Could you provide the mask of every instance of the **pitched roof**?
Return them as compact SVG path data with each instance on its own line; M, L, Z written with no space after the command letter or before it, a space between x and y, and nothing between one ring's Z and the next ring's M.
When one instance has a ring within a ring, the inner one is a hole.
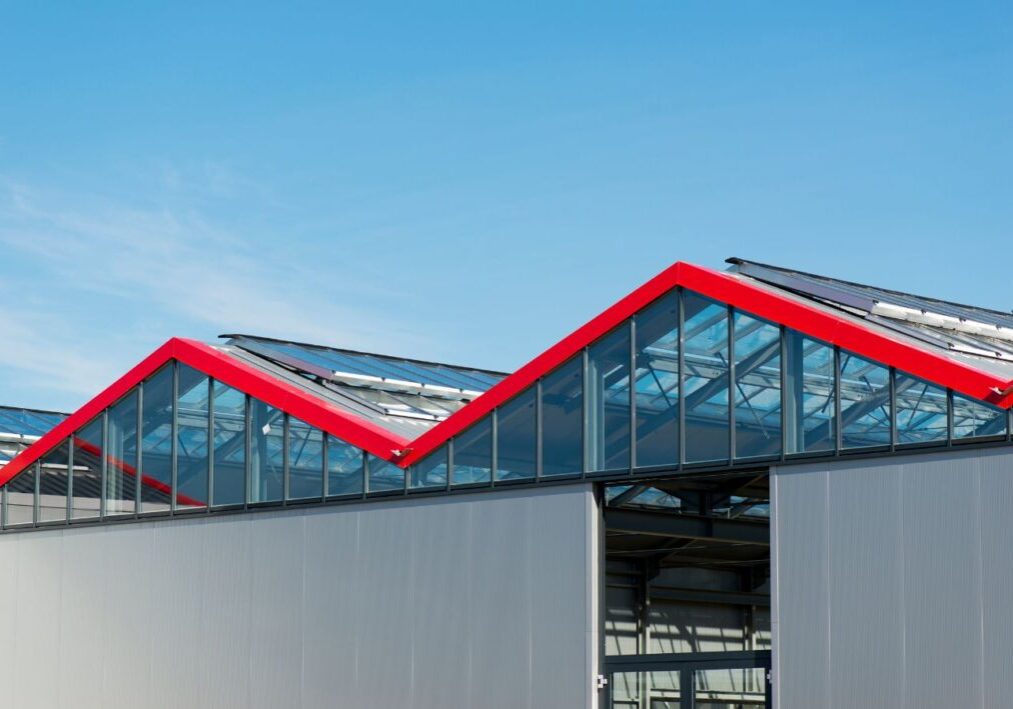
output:
M496 372L243 335L231 335L227 344L215 346L175 337L19 455L0 472L1 485L173 358L386 460L406 466L428 454L664 294L679 286L974 398L1007 408L1013 405L1013 359L1006 359L1006 328L1013 328L1013 319L1003 313L932 300L735 259L733 272L722 272L682 262L674 264L508 376Z

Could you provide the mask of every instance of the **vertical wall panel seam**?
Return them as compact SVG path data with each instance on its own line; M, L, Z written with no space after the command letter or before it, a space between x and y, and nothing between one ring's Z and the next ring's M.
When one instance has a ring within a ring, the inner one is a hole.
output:
M899 522L899 530L896 543L899 549L900 602L901 644L901 663L900 684L901 706L905 707L907 703L907 656L906 573L906 559L904 517L904 469L902 468L896 473L897 487L897 499Z
M771 615L770 619L772 662L771 662L773 705L775 709L780 706L780 633L779 620L780 616L779 607L780 606L778 576L778 527L780 520L778 497L779 485L779 467L771 466L769 477L771 503L769 528L770 532L769 546L770 552L770 589Z
M979 670L980 700L982 709L986 706L985 675L985 631L984 610L985 606L984 595L984 556L982 526L982 477L983 459L975 461L976 506L977 512L974 522L976 529L977 542L976 546L978 585L979 637Z
M832 669L833 665L832 650L832 620L833 610L831 604L832 593L831 562L830 552L831 544L831 527L830 520L832 507L830 497L830 470L828 466L823 474L825 490L824 497L824 516L825 536L824 543L825 555L824 566L826 585L826 612L827 634L826 700L825 706L829 708L833 706L833 678Z

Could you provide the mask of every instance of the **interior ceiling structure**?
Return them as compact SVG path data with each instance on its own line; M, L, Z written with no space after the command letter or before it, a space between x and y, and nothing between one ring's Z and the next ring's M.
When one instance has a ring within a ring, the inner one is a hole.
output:
M766 471L740 471L734 474L720 474L639 481L635 484L610 485L606 489L605 524L607 553L611 558L647 562L657 568L689 565L723 569L761 567L769 563L769 477Z
M402 468L417 462L595 342L642 309L678 287L891 367L968 397L1008 409L1013 402L1013 318L1004 313L934 300L735 259L729 273L677 262L511 374L239 334L229 335L223 344L211 345L174 337L10 462L0 474L2 485L170 360L175 360L287 412L305 422Z

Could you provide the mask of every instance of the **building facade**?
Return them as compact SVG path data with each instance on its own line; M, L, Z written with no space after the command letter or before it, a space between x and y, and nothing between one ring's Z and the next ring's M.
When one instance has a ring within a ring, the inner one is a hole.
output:
M1001 554L1008 535L1002 509L1012 501L1013 315L734 259L725 273L678 262L512 374L238 334L214 345L173 338L69 417L56 415L29 439L12 424L5 440L21 436L0 474L0 686L13 706L403 707L909 707L1003 706L1013 617L1003 605L1013 567Z

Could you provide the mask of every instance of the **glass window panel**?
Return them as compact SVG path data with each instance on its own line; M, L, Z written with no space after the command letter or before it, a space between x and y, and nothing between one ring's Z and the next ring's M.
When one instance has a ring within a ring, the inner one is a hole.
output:
M289 467L289 499L302 499L321 498L323 494L323 432L296 418L289 417L288 459Z
M213 443L213 463L214 467L212 503L216 506L241 505L246 501L245 489L246 481L246 398L245 393L216 380L213 384L213 420L214 424Z
M332 436L327 436L328 492L328 496L353 495L361 494L363 490L364 472L364 454L362 450Z
M953 394L953 439L961 439L1005 435L1007 431L1008 414L1006 410L1000 409L985 402L969 398L959 394Z
M948 406L946 389L934 385L917 378L898 372L895 376L895 387L897 444L945 442L948 436Z
M252 442L251 449L251 476L249 496L250 503L281 501L283 493L284 416L281 410L255 399L251 399Z
M678 292L674 290L636 316L636 370L635 375L636 421L636 466L676 465L679 459L678 410L679 405L678 334Z
M201 508L207 505L209 478L209 447L208 442L209 378L200 372L180 362L179 369L177 425L177 474L176 503L177 509Z
M169 510L172 479L172 423L174 402L173 393L173 367L171 363L164 366L143 384L142 398L141 479L141 503L143 512L163 512Z
M35 494L37 467L34 463L7 484L7 514L6 527L31 526L35 519Z
M448 447L443 445L433 453L411 467L411 479L410 483L412 488L445 487L447 480L448 462Z
M758 709L765 706L766 680L766 670L762 668L739 668L735 669L720 669L698 670L694 672L695 706L704 709L725 709L743 707L754 707Z
M65 441L44 456L41 461L40 475L39 522L48 522L65 521L67 517L67 499L69 482L68 467L69 444Z
M835 364L833 347L807 337L796 331L789 330L787 334L786 363L787 380L784 384L786 390L785 399L787 403L787 453L833 451L836 446Z
M549 476L581 473L583 469L583 442L582 438L583 418L583 358L579 354L544 378L541 386L542 398L541 408L542 422L542 476Z
M630 367L630 323L625 323L590 347L588 357L587 405L588 409L588 469L594 471L623 469L630 467L630 422L631 410Z
M677 709L681 707L680 674L676 669L669 671L639 672L615 672L610 675L610 687L612 699L612 706L616 709L637 709L649 707L653 709ZM702 707L696 704L696 709L717 709L713 704L707 704Z
M736 457L743 458L779 455L781 451L781 338L780 327L737 311L734 316L735 394Z
M405 477L405 471L397 465L371 454L368 457L368 492L395 491L400 491L404 489Z
M101 474L103 451L103 430L102 417L99 416L76 433L74 437L71 513L73 520L98 517L100 513L101 483Z
M455 438L452 480L453 485L488 483L492 478L492 416L488 415Z
M531 387L500 407L497 416L497 436L498 444L496 480L509 480L533 478L536 472L536 443L535 388Z
M891 423L889 377L889 368L841 350L841 408L842 448L852 448L889 445L891 437Z
M137 390L135 389L113 406L107 413L106 484L105 494L107 515L132 514L135 510L136 477L138 463L137 430Z
M686 461L691 463L727 459L729 455L728 322L726 306L690 292L683 292L684 321L684 349L683 395L685 410L685 430Z

